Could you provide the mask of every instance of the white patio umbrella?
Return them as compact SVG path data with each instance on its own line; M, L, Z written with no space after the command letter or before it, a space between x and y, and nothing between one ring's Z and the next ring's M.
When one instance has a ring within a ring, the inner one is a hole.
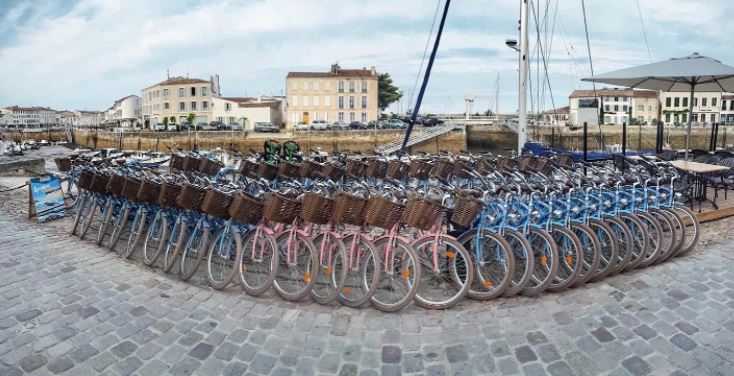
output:
M687 135L685 155L687 159L690 146L693 103L694 92L729 92L734 91L734 67L723 64L717 60L694 53L692 55L619 70L582 79L584 81L603 83L634 88L674 92L690 92Z

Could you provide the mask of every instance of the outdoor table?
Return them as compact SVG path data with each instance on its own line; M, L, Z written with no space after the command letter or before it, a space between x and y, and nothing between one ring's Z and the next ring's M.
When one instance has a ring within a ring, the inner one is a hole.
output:
M694 192L690 200L697 199L699 203L699 214L701 211L701 204L705 201L709 201L715 209L719 209L715 202L707 199L708 175L729 171L730 167L690 161L678 160L669 162L676 168L692 175L694 179Z

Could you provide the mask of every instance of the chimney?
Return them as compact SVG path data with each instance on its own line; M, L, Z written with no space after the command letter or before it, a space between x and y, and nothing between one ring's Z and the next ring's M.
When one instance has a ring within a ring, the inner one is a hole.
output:
M218 97L221 95L220 88L219 80L219 76L220 75L216 74L212 76L210 76L211 89L213 98L214 97Z
M377 74L375 66L371 66L371 73L372 75L376 75Z
M336 63L331 65L331 73L334 74L338 74L340 70L340 65L339 67L338 63Z

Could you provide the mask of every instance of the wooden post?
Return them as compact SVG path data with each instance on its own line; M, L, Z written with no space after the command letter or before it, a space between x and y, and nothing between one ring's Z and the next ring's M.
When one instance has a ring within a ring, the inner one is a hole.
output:
M622 154L625 155L626 155L627 147L627 123L625 122L623 122L622 127L622 143L621 141L622 147Z
M588 161L588 142L587 138L588 136L588 126L587 122L583 122L583 153L584 161Z

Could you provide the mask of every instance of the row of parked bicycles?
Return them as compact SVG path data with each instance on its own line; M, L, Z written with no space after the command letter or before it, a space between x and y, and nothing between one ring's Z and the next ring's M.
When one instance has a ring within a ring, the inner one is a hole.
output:
M695 214L677 202L674 188L678 173L669 163L641 158L611 162L575 162L563 154L549 158L528 155L512 158L465 154L450 154L392 157L356 155L337 155L327 159L303 158L297 163L256 154L238 156L231 167L203 153L173 153L167 166L143 166L127 160L59 160L78 188L72 233L82 238L94 236L96 243L129 258L140 252L143 263L188 280L203 268L212 288L223 289L237 283L250 295L259 296L271 289L288 302L310 299L322 304L340 303L352 307L373 306L383 311L397 311L413 303L429 309L447 309L467 298L479 300L562 291L626 271L650 266L689 252L697 245L700 229Z

